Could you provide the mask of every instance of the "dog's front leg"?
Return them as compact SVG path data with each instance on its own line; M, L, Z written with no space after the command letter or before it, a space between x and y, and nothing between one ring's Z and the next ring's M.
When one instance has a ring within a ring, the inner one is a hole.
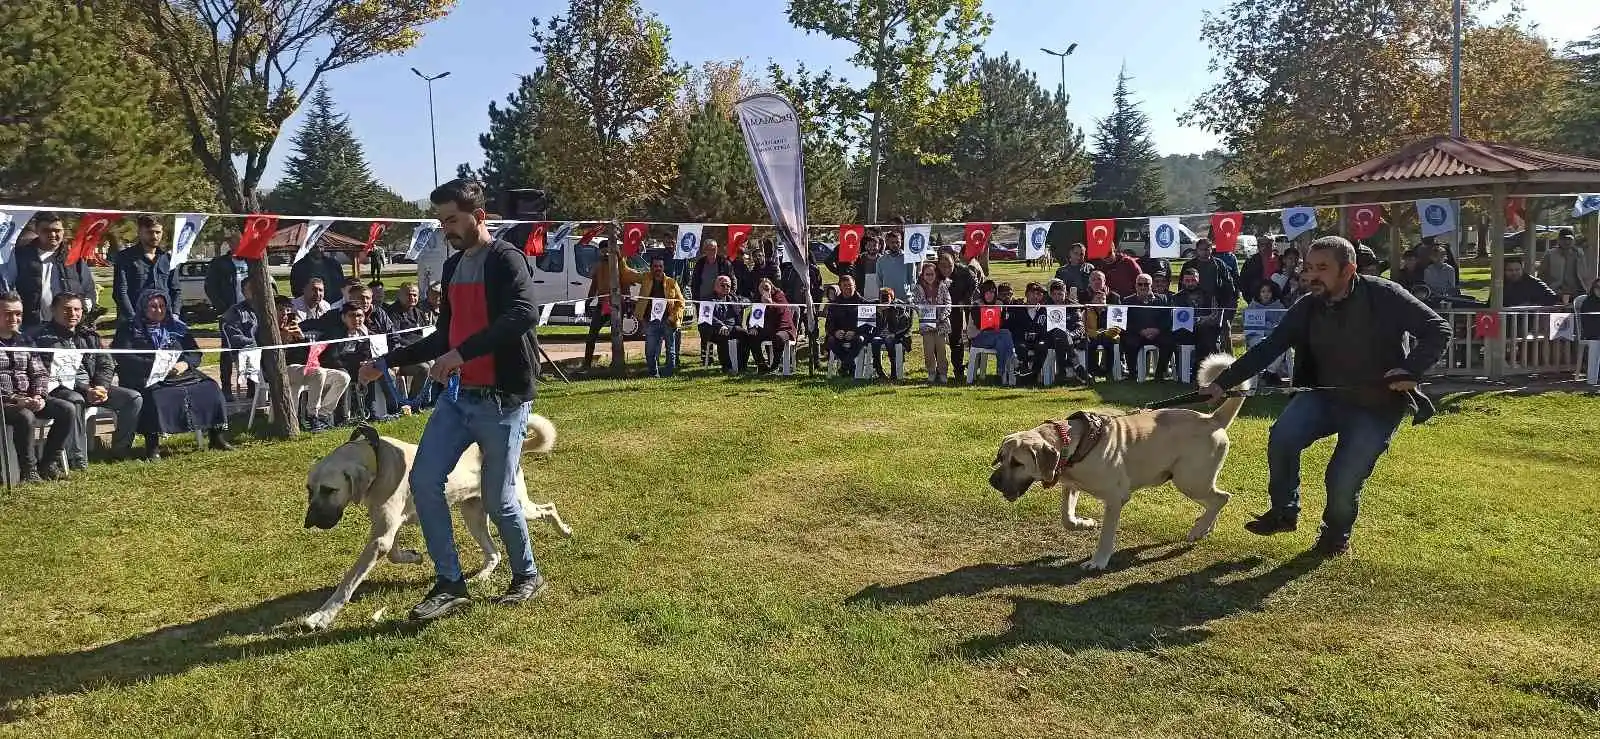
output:
M1080 518L1076 516L1076 508L1079 497L1079 491L1068 485L1063 485L1061 499L1061 522L1065 530L1084 530L1093 528L1097 523L1093 518Z
M305 626L313 630L321 630L329 627L343 608L349 603L355 591L366 578L381 557L387 554L392 545L392 538L374 538L368 542L354 566L348 571L343 580L319 609L301 620Z
M1092 557L1081 565L1085 569L1099 571L1105 570L1115 549L1115 541L1121 510L1127 498L1127 494L1118 494L1105 500L1105 516L1101 530L1097 548Z

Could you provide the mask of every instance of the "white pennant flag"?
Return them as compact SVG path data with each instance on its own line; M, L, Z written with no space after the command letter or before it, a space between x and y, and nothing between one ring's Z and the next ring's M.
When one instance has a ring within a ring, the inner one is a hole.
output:
M50 389L60 386L70 389L74 388L78 372L84 362L84 352L80 350L57 350L52 357L49 375Z
M919 264L924 261L931 250L931 225L914 225L904 228L903 249L902 253L905 264Z
M1595 212L1600 211L1600 194L1586 194L1577 197L1573 210L1573 218L1580 218L1584 216Z
M1030 222L1025 225L1023 235L1023 251L1022 258L1030 260L1043 258L1046 254L1048 233L1051 226L1051 222Z
M1285 209L1280 216L1285 236L1291 240L1304 233L1315 230L1318 226L1315 208L1300 206Z
M433 242L440 234L441 223L433 219L416 225L405 258L409 260L414 261L426 250L432 246Z
M1068 330L1067 319L1067 308L1060 306L1052 306L1047 309L1047 330L1054 331L1064 331Z
M154 353L150 374L145 385L149 387L162 382L173 369L180 359L181 352L176 350L159 350Z
M1576 339L1574 320L1574 314L1568 313L1549 314L1548 338L1553 339L1563 339L1572 340Z
M485 221L489 229L491 242L500 239L503 234L511 228L517 225L518 221L504 220L499 221ZM437 221L434 226L437 227Z
M1454 210L1449 199L1425 199L1416 201L1416 206L1421 226L1421 236L1428 237L1452 232L1456 230Z
M1171 311L1172 317L1172 330L1186 330L1193 331L1195 326L1194 313L1192 308L1188 307L1176 307Z
M8 264L17 240L27 223L32 220L37 211L11 208L0 206L0 264Z
M706 325L713 325L716 306L712 301L701 301L698 305L698 323Z
M383 334L372 334L368 336L368 341L373 358L379 358L388 354L389 348L387 336Z
M241 350L238 354L238 372L241 378L254 382L260 382L262 377L261 361L262 353L260 348Z
M1128 326L1128 315L1126 306L1116 305L1107 306L1107 328L1116 328L1126 330Z
M765 324L765 314L766 308L765 304L757 303L752 306L747 323L747 328L757 329L762 328Z
M304 240L295 254L293 262L297 262L304 258L334 223L336 219L330 218L311 218L306 222L304 232Z
M862 304L857 307L857 315L858 323L875 324L876 316L876 306L872 304Z
M186 262L202 228L208 220L208 216L201 214L187 213L176 215L174 219L172 248L170 254L170 263L173 269Z
M1150 241L1149 248L1149 256L1156 258L1179 258L1181 254L1180 231L1180 221L1178 217L1154 217L1149 219L1148 228Z
M651 321L661 321L665 315L667 304L666 298L651 298L651 305L649 317Z
M679 260L690 260L696 258L699 254L703 224L678 224L677 245L674 257Z
M546 303L541 308L538 323L539 326L543 326L548 324L554 307L554 303Z

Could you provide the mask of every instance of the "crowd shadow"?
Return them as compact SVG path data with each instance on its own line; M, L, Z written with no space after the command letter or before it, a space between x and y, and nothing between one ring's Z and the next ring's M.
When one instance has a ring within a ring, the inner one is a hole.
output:
M410 635L421 631L421 623L405 621L371 623L348 611L340 620L351 627L313 633L299 629L292 621L310 613L326 599L332 589L326 588L284 595L264 602L227 611L192 622L165 627L108 644L82 650L0 658L0 724L22 718L17 703L30 698L69 694L106 687L117 688L188 671L195 668L386 635ZM359 589L356 595L415 589L415 582L368 582ZM223 643L226 638L264 636L269 638Z
M966 566L949 572L891 586L874 583L846 599L846 605L895 605L904 606L923 605L944 597L969 597L1008 587L1056 587L1069 586L1089 577L1101 575L1081 568L1082 559L1052 555L1014 564L986 563ZM1118 551L1113 556L1108 571L1113 572L1151 564L1177 557L1191 550L1193 545L1185 544L1149 544Z

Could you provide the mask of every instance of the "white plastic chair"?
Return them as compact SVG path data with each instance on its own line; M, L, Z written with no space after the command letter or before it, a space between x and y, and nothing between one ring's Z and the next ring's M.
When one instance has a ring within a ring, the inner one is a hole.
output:
M1004 364L1006 368L1005 374L1000 378L1002 386L1012 386L1016 385L1015 370L1015 361L1007 363L1002 363L996 350L978 347L969 347L967 367L967 381L969 385L974 385L980 372L987 374L988 359L994 356L997 367Z

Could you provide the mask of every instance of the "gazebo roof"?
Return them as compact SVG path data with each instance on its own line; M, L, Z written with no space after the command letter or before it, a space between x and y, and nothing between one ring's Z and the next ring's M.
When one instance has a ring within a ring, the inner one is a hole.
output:
M298 249L305 237L306 224L303 222L278 230L268 242L267 248L272 251ZM336 251L359 250L366 245L362 242L342 235L326 229L318 241L324 249Z
M1600 160L1542 151L1520 146L1446 136L1437 136L1412 143L1398 150L1279 192L1271 198L1274 204L1316 204L1336 202L1340 195L1418 197L1487 195L1495 185L1505 185L1509 195L1563 194L1578 191L1592 191L1600 186Z

